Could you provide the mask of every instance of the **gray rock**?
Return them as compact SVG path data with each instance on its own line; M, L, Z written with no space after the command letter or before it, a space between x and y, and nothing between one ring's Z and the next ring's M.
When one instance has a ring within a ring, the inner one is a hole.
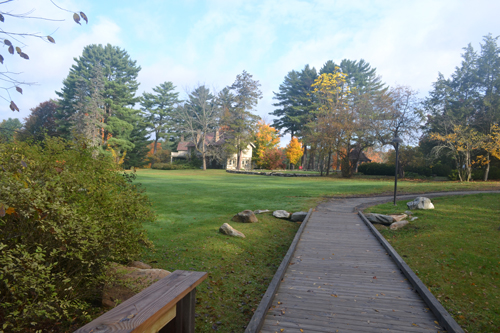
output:
M390 225L390 229L393 230L397 230L405 226L409 223L407 220L400 220L402 221L395 222Z
M375 223L386 225L391 225L395 220L392 216L380 214L370 213L364 215L366 216L366 217L370 222Z
M254 214L260 214L270 212L270 210L265 209L263 210L256 210L255 209Z
M253 211L249 210L245 210L241 212L240 212L234 216L232 216L234 217L230 220L236 222L249 223L253 223L258 222L258 220Z
M300 211L302 212L297 212L293 213L291 217L291 221L296 222L303 222L308 213L306 212L304 212Z
M412 201L407 203L407 207L410 209L434 209L434 206L429 198L423 197L418 197Z
M279 218L283 219L287 219L290 218L290 213L284 210L277 210L273 212L273 216Z
M418 219L418 217L411 217L410 222L414 221Z
M404 213L408 215L412 215L414 213L410 211L405 211Z
M230 226L228 223L225 223L220 227L219 232L225 235L236 237L245 238L245 236L242 232L238 231Z

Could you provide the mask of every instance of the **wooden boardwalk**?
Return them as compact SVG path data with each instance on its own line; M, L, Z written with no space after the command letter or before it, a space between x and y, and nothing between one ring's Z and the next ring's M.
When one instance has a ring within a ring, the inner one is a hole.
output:
M306 332L444 332L436 318L384 249L358 215L354 212L354 208L362 203L377 202L380 198L335 200L317 207L305 227L292 259L280 284L271 308L267 313L261 332Z

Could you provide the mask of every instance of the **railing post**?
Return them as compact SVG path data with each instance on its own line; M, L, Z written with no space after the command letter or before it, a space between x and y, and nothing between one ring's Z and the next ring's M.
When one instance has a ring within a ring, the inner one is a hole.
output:
M158 333L195 333L195 315L196 293L196 289L194 289L189 293L177 303L176 308L176 317L164 327Z

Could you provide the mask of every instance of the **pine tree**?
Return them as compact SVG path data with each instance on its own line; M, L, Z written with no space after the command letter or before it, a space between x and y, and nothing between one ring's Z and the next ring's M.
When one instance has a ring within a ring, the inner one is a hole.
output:
M130 138L133 128L134 117L137 112L132 108L139 100L135 95L139 85L136 80L140 67L136 65L136 61L131 60L126 51L109 44L105 46L93 44L85 47L81 56L75 59L75 63L71 68L67 78L63 82L63 88L57 94L61 99L57 122L59 131L63 136L70 137L72 124L69 120L78 110L78 105L80 101L78 97L79 82L83 79L88 82L93 76L94 67L101 66L104 84L102 113L103 117L102 121L104 129L101 135L101 146L105 149L109 146L120 154L135 148ZM90 92L86 92L89 97Z

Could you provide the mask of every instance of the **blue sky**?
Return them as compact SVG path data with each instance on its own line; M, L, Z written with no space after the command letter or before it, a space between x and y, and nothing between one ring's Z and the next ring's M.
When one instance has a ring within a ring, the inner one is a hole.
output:
M273 91L277 91L285 76L290 70L301 70L307 63L319 69L328 59L337 62L345 58L355 60L364 59L369 62L388 85L408 85L425 96L440 71L448 77L460 63L461 50L470 42L478 50L483 36L489 33L500 36L500 0L463 1L459 0L356 1L324 1L275 0L219 1L99 0L54 0L61 7L85 12L89 18L89 25L78 26L72 21L70 13L60 11L47 0L19 0L1 6L0 10L18 13L36 9L32 15L54 18L67 19L61 23L36 20L17 20L8 16L3 24L4 30L49 33L57 40L55 45L35 39L25 38L23 49L30 57L29 62L7 54L6 48L0 49L9 70L21 72L19 79L39 84L23 87L24 95L11 94L22 112L12 112L6 102L0 101L0 120L10 117L25 118L29 113L29 109L50 98L56 98L55 91L60 89L74 58L80 55L84 46L95 43L116 45L126 50L142 69L139 75L139 95L166 81L172 81L182 95L200 83L219 91L233 82L237 74L246 70L262 83L263 98L256 109L256 113L268 121L273 119L268 114L273 111Z

